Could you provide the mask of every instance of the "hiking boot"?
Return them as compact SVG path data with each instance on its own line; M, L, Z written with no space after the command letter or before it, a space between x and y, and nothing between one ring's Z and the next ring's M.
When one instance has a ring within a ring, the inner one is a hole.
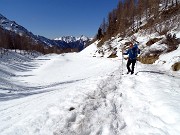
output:
M126 73L129 74L131 72L129 71Z

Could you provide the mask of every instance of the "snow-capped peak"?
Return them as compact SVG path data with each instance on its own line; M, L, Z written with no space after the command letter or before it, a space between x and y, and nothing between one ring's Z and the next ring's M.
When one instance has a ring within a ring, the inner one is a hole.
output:
M89 38L83 35L79 36L81 37L67 36L65 36L53 39L56 40L60 40L68 43L72 42L81 41L87 41Z
M14 21L8 19L1 14L0 15L0 26L4 29L15 32L16 34L23 35L23 34L26 35L26 34L32 36L33 36L31 32L30 32L22 26L18 24Z
M78 40L87 41L89 38L83 35L81 35L78 39L77 37Z

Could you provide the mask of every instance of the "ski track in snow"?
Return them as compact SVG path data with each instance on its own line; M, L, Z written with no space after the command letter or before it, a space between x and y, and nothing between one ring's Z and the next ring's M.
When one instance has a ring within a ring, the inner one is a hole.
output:
M26 62L12 63L8 64L5 62L1 65L0 72L2 76L0 86L1 93L0 96L0 134L5 135L71 135L148 135L152 134L157 135L180 135L180 94L179 90L180 86L180 80L179 76L172 76L166 73L164 74L146 73L140 72L136 75L122 75L119 59L114 60L102 58L92 58L79 54L68 54L64 56L53 55L45 56L41 56L33 60ZM151 71L158 67L138 64L137 70L141 71L144 69ZM51 73L53 73L56 78L52 78ZM73 66L75 71L71 71ZM68 110L73 106L73 110Z

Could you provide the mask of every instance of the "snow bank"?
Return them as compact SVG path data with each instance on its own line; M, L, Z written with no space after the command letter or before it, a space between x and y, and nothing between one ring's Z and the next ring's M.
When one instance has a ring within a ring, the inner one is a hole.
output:
M173 64L177 62L180 62L180 45L177 49L177 50L164 54L160 55L159 59L155 62L155 64L163 66L165 69L170 70L171 70Z

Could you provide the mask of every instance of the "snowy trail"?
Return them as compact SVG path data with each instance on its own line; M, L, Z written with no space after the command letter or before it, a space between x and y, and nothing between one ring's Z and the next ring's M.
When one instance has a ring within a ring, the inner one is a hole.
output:
M160 74L145 72L140 72L136 75L122 75L120 65L121 63L119 58L115 59L98 58L90 57L86 54L88 52L83 52L78 54L54 55L41 56L22 65L17 63L13 66L13 70L5 72L2 71L4 78L8 77L12 81L5 80L10 84L17 87L11 87L11 92L7 93L9 86L1 85L0 116L0 134L5 135L90 135L121 135L148 135L152 134L169 135L180 135L180 90L180 76L174 74L172 75L165 71L160 71L158 66L144 65L138 63L137 71L141 71L145 70L150 71L159 71L164 73ZM12 69L12 66L5 65L3 66ZM125 70L125 60L123 64ZM31 65L28 69L28 64Z
M180 99L180 94L178 90L180 86L177 82L179 82L179 78L176 78L167 76L165 77L161 75L154 76L153 74L133 76L119 76L119 69L105 79L101 80L97 87L95 91L91 93L89 97L84 104L81 105L77 112L72 114L72 116L74 119L70 126L62 127L57 134L92 134L113 135L124 134L128 135L137 134L137 135L142 134L148 135L146 134L177 135L180 133L179 127L180 121L180 117L179 113L180 105L179 103ZM159 83L157 84L157 79L161 78Z
M125 77L122 82L122 88L125 93L126 96L124 112L125 117L124 115L125 120L130 127L132 129L126 129L130 131L129 134L155 134L168 135L166 134L178 135L180 132L179 126L180 122L180 112L179 114L180 106L180 93L179 91L180 85L178 82L180 81L179 77L171 77L167 75L156 74L156 75L150 73L144 74L142 73L137 76L133 77ZM146 131L145 133L143 132Z

